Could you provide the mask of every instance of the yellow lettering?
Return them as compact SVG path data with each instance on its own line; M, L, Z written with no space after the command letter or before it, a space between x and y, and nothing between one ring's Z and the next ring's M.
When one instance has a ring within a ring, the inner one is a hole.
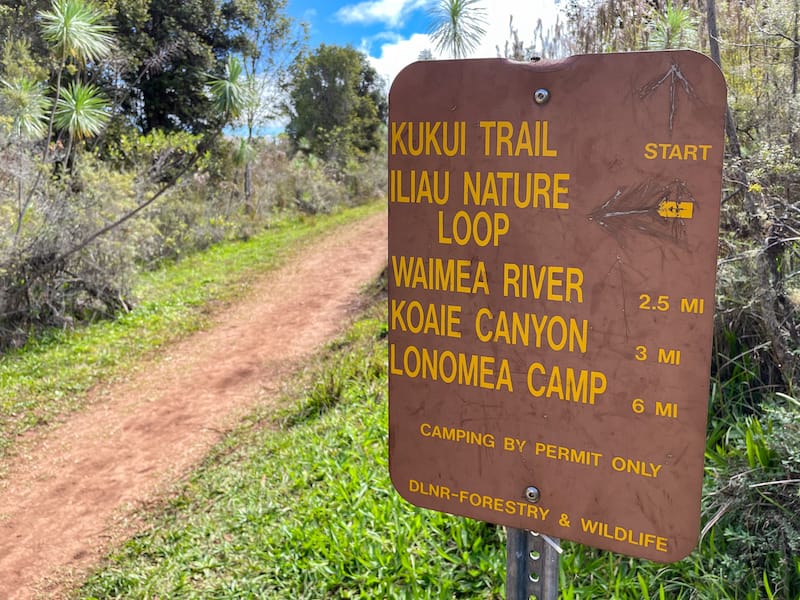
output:
M566 210L569 208L569 203L561 200L561 197L567 195L570 189L560 184L569 182L570 175L565 173L556 173L554 176L553 199L553 209Z
M614 456L611 461L611 466L614 471L632 474L647 478L656 478L663 465L618 456Z
M536 442L534 446L534 451L536 456L543 456L549 459L575 463L595 467L599 466L599 462L602 457L602 453L594 452L587 450L579 450L574 448L543 443L544 442Z
M426 155L435 155L439 156L443 154L437 136L438 131L442 124L441 122L437 122L432 125L430 122L425 122Z
M419 156L423 155L432 156L464 156L466 152L466 121L454 122L441 121L433 122L403 122L391 122L390 148L392 156Z
M549 122L545 120L546 121L542 121L542 156L547 157L557 157L558 155L557 150L549 148Z
M506 155L512 155L512 137L514 129L511 123L507 121L499 121L497 124L497 147L496 154L497 156ZM502 152L505 148L505 154Z
M390 318L390 328L394 331L401 331L416 334L430 334L438 336L460 339L462 334L458 329L460 321L461 306L447 304L439 305L431 303L426 305L416 300L410 301L393 299L391 303Z
M494 435L489 433L479 432L458 428L422 423L419 429L420 435L427 438L439 439L445 441L470 445L475 445L490 448L494 448L496 443Z
M570 352L586 353L588 344L588 321L584 319L580 321L574 318L568 320L561 316L538 315L534 313L524 313L500 311L495 315L490 309L484 307L478 310L475 319L475 327L476 335L481 342L502 342L506 344L549 349L557 352L566 349Z
M481 121L479 124L484 131L484 156L490 156L491 140L492 140L491 131L496 128L498 122L490 121Z
M583 303L582 285L585 277L580 268L551 265L520 265L512 263L504 263L503 270L503 288L505 297L541 299L544 291L546 300L561 302L570 302Z
M569 192L567 185L570 179L570 173L557 173L553 174L537 172L522 173L513 171L501 171L484 173L465 171L463 175L463 204L483 207L489 204L496 207L506 207L512 204L518 208L538 208L558 210L568 210L570 205L566 198Z
M404 376L413 379L421 379L462 385L497 391L503 390L513 393L513 383L507 359L498 359L494 357L453 352L449 350L430 349L409 345L399 352L395 344L390 344L390 371L392 375Z
M483 261L475 261L464 259L423 258L423 257L392 255L391 260L391 281L397 288L417 289L463 293L468 294L476 294L480 292L488 296L489 292L487 273Z
M508 215L501 212L489 213L485 211L479 211L474 215L462 210L456 212L453 218L449 220L445 218L444 211L438 211L438 240L441 245L449 245L454 243L462 247L474 242L479 248L491 245L495 247L499 246L500 239L509 232L510 222Z
M522 121L520 131L514 151L514 156L521 156L525 150L525 156L534 156L534 152L531 140L529 125L527 121Z
M493 156L557 157L558 153L556 149L550 147L549 136L549 122L536 120L533 124L533 137L531 133L531 123L527 121L520 122L517 126L509 121L480 121L479 124L483 131L484 139L484 156Z
M409 483L409 492L425 496L431 496L446 500L451 500L451 491L447 486L421 482L410 478Z
M661 552L667 553L667 538L648 532L639 532L620 526L614 526L605 522L582 518L580 519L583 532L600 537L646 548L652 547Z
M444 205L448 202L450 194L450 173L446 171L421 171L411 170L407 171L391 170L389 181L390 191L389 189L390 203L422 203Z
M558 287L560 289L563 285L563 277L561 276L564 270L563 267L555 266L549 268L549 273L547 289L547 300L559 302L563 302L563 295L555 291Z
M708 151L712 149L712 145L702 144L678 144L649 142L644 145L644 150L643 155L645 159L650 160L660 159L665 160L697 161L700 160L704 161L708 160Z
M392 155L407 155L408 153L404 143L403 137L405 134L408 126L408 122L392 122L391 129L391 141Z
M545 208L550 208L550 195L549 191L551 186L551 179L549 175L542 173L534 173L534 185L533 200L534 206L538 206L541 198Z
M570 367L563 367L555 366L549 370L539 362L534 362L529 366L527 376L528 391L534 398L552 398L556 397L561 400L584 404L594 405L598 397L607 390L607 377L601 372L575 369ZM542 381L541 385L536 385L539 375Z

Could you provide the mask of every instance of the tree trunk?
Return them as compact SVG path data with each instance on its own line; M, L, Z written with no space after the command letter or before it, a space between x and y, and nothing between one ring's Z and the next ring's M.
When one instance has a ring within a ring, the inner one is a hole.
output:
M722 69L719 44L719 36L716 18L716 0L706 0L707 18L707 24L709 36L709 44L711 56L715 63ZM729 105L726 107L725 125L726 133L728 140L729 151L731 155L737 158L741 157L741 149L732 112Z
M795 0L794 7L794 25L793 38L792 67L792 96L796 98L798 91L798 81L800 66L800 0Z
M246 210L251 216L255 214L255 208L252 202L252 167L249 159L245 162L244 185L245 204Z
M791 73L792 71L792 98L796 98L798 91L798 80L800 76L800 0L795 0L794 5L794 20L792 62ZM800 132L796 131L790 130L789 137L789 141L790 147L797 151L800 147Z

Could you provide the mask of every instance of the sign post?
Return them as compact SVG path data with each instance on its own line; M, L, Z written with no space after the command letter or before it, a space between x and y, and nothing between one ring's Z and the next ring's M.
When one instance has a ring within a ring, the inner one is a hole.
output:
M695 547L699 529L716 266L726 90L722 74L711 60L690 50L578 56L559 61L522 64L501 59L416 62L398 74L389 95L389 458L391 478L400 495L416 505L661 562L679 561Z
M540 600L558 600L559 566L559 542L528 531L507 527L507 555L506 600L529 600L533 598Z

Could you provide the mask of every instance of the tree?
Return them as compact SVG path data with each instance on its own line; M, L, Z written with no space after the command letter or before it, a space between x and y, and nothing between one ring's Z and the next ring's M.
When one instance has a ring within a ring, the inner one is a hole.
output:
M290 32L290 20L285 15L285 0L117 0L113 21L118 33L120 51L111 70L105 74L107 87L116 88L115 94L120 100L124 111L138 128L146 133L154 129L199 132L219 125L213 104L206 91L208 77L222 77L228 54L236 54L242 58L244 68L249 70L253 58L259 69L265 66L272 53L283 46Z
M654 50L661 50L679 48L695 47L697 42L698 22L690 7L677 5L672 0L668 0L665 5L663 11L656 11L652 19L648 47Z
M245 206L252 212L252 173L251 164L255 151L253 143L256 129L273 121L280 115L280 83L291 61L298 53L306 38L305 25L296 26L295 22L284 14L286 0L258 0L255 20L243 21L239 36L246 41L241 52L243 73L241 110L232 121L232 125L244 127L247 133L241 141L235 156L235 162L244 167L244 186Z
M313 53L299 55L289 69L289 79L286 84L287 100L285 109L290 121L286 129L295 149L304 149L321 158L343 165L352 158L358 158L380 147L380 136L389 111L383 83L365 55L349 46L345 47L321 44Z
M722 69L720 48L719 45L719 32L717 24L716 9L716 0L707 0L706 13L706 17L709 39L710 54L715 63ZM725 125L729 151L733 157L741 157L741 151L735 124L731 108L729 104L726 107L726 118Z
M66 154L69 160L73 141L98 134L109 118L105 110L108 105L101 91L97 86L84 84L81 80L87 64L101 60L110 54L113 46L112 28L106 21L106 13L87 0L54 0L50 11L39 11L43 38L50 43L58 59L54 88L55 92L44 151L44 160L46 161L54 125L69 133L69 148ZM62 78L70 60L78 75L67 89L62 89Z
M147 132L157 128L169 131L178 130L199 132L213 123L214 108L204 89L209 74L221 74L222 65L219 60L237 47L228 35L228 22L217 1L191 0L152 0L148 3L120 2L115 17L121 53L114 76L117 85L122 85L120 97L124 99L123 106L141 130Z
M439 0L429 13L432 19L430 32L436 48L439 52L448 53L455 59L464 58L476 49L481 39L486 34L487 16L486 9L480 5L480 0Z

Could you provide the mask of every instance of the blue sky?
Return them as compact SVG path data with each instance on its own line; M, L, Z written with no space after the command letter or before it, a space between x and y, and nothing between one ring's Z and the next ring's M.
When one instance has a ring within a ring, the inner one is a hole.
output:
M291 16L308 24L310 37L309 44L312 49L321 43L343 45L349 44L367 54L378 72L389 81L406 65L415 61L422 50L429 49L437 55L427 33L429 22L427 10L437 0L288 0L287 10ZM484 0L481 4L487 11L489 25L481 46L472 57L497 57L496 45L502 48L509 35L509 18L512 14L521 39L529 42L538 19L542 19L546 27L555 21L557 0Z

